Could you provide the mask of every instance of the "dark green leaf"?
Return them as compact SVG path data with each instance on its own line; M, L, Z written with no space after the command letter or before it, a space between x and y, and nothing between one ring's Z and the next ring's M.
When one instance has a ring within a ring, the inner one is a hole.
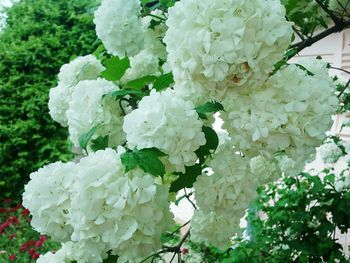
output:
M217 134L212 128L205 126L203 126L203 129L202 129L205 135L206 141L205 147L209 149L210 150L216 150L219 144L219 139Z
M160 4L167 8L171 7L175 4L176 0L160 0L160 2L159 0Z
M139 90L145 87L146 85L151 84L158 78L154 76L146 76L135 80L132 80L126 83L125 86L126 88L131 89Z
M119 256L115 255L109 255L107 259L103 260L103 263L117 263L118 261Z
M208 102L195 108L195 109L201 118L204 114L210 113L214 113L220 111L220 110L222 111L224 110L223 105L217 102Z
M94 127L90 130L90 131L86 133L81 136L80 135L79 141L79 145L82 149L86 150L88 144L92 137L96 132L98 129L102 127L102 125L98 125Z
M173 73L168 73L159 77L154 83L153 88L157 90L158 91L160 91L170 86L170 85L174 83Z
M109 136L108 135L101 137L101 136L94 140L92 140L91 147L92 150L95 151L106 149L108 146Z
M121 160L125 168L126 172L127 172L138 167L146 172L155 176L163 176L165 173L165 167L163 163L158 158L162 156L165 156L165 154L155 148L150 148L148 149L136 150L124 152L121 156Z
M107 80L111 81L115 81L120 80L130 66L130 62L128 58L126 57L122 59L118 57L114 57L107 59L104 63L106 70L102 72L102 76Z
M131 95L142 96L142 91L137 90L123 89L122 90L114 91L110 93L105 94L105 96L112 96L116 98L117 99L123 98L123 97L127 95Z
M199 164L195 164L194 166L186 167L185 168L185 173L183 174L179 174L179 178L171 184L170 191L171 192L176 192L184 188L191 188L195 182L198 176L202 174L202 166Z

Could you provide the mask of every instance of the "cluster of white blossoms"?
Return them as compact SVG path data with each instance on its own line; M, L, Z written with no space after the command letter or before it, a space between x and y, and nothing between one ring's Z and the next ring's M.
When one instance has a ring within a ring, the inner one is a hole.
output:
M334 93L336 88L329 77L324 63L318 63L315 59L314 68L308 68L309 73L295 65L290 65L282 69L269 78L261 88L238 90L232 90L222 103L226 111L221 115L224 120L223 127L227 129L235 146L246 155L252 157L260 155L271 159L276 152L282 152L296 163L296 167L302 168L306 160L315 153L315 148L321 144L326 137L325 132L331 127L332 121L330 116L336 112L338 100Z
M200 120L192 102L183 100L182 98L176 96L174 92L170 89L159 93L152 89L150 96L145 96L139 103L138 108L125 116L124 121L123 129L126 134L128 145L131 149L135 148L139 149L152 148L154 147L168 155L168 161L171 167L169 172L177 171L184 172L186 166L194 165L198 158L195 153L198 148L206 143L205 136L202 130L203 122Z
M331 115L335 113L338 100L334 93L336 88L328 75L327 65L319 60L306 60L274 71L274 65L283 58L292 38L292 24L286 20L285 9L279 0L180 0L168 9L161 0L156 6L153 1L127 0L103 0L93 16L97 34L108 54L101 55L104 66L94 55L80 57L61 68L58 86L50 90L49 110L53 119L69 129L70 139L76 147L86 148L78 163L53 163L32 174L23 196L23 205L31 211L33 227L42 234L46 234L63 243L59 252L43 255L38 259L38 263L98 263L112 255L118 256L117 263L139 262L161 248L161 234L172 226L172 215L169 210L169 193L189 186L187 176L199 175L194 185L197 208L191 222L191 239L224 249L230 247L230 238L240 231L239 224L251 202L256 196L256 187L281 177L296 175L326 137L325 133L331 126ZM210 127L214 121L213 113L223 108L220 113L225 131L218 135ZM130 66L125 69L125 63L124 56L130 60ZM118 55L112 64L103 62ZM350 145L344 145L346 152L350 152ZM207 168L214 172L210 175L204 172ZM347 187L343 180L338 188ZM339 152L332 148L332 157Z
M120 159L120 154L126 150L121 150L119 154L114 150L108 149L91 153L77 164L71 163L56 163L45 167L31 175L31 181L26 187L23 197L23 205L29 209L33 218L32 224L41 234L48 234L60 241L69 241L56 255L50 254L43 258L60 257L64 254L64 259L90 263L101 262L108 252L119 255L124 261L141 259L161 247L160 237L162 232L170 226L172 217L169 209L168 198L169 190L167 186L156 184L154 177L138 169L126 173ZM42 262L51 262L42 260Z
M125 135L122 129L123 119L123 115L124 113L119 104L113 97L104 96L109 93L119 90L119 87L112 82L101 79L95 80L87 80L79 82L74 89L69 104L69 108L66 114L68 122L68 127L71 140L76 147L79 147L79 138L83 135L87 133L93 128L99 126L92 139L95 139L101 136L109 135L109 146L117 146L121 144L125 141Z
M101 73L105 69L102 65L100 61L96 59L96 57L92 55L88 55L83 57L79 57L69 63L62 66L59 73L58 78L58 86L50 90L49 101L48 105L50 114L53 120L59 122L62 126L67 127L67 119L66 115L74 88L80 81L97 79Z
M42 234L50 235L55 241L66 241L70 239L70 236L73 230L68 224L67 212L71 204L71 196L68 188L74 183L74 177L77 171L75 164L71 162L64 164L61 162L57 162L46 166L31 174L30 176L31 180L25 187L25 193L23 196L23 206L30 210L32 217L31 224L34 229Z
M249 163L249 158L245 158L238 154L229 141L218 148L218 152L213 155L213 159L209 161L208 165L215 172L209 176L205 174L198 177L194 185L196 203L200 209L194 213L192 221L192 230L191 238L195 241L204 241L226 250L230 245L230 238L239 231L239 223L250 203L256 196L256 187L266 181L263 177L258 177L250 172Z
M250 1L240 0L227 0L212 1L184 0L176 3L174 7L169 9L169 17L166 23L169 28L164 39L167 46L168 60L172 68L176 83L175 87L182 95L187 94L189 99L194 99L196 103L201 100L201 95L207 100L209 94L212 99L218 100L222 99L227 89L236 88L242 86L255 86L265 80L273 69L273 65L282 59L284 52L291 43L292 30L291 25L285 18L285 9L278 0L254 0Z
M342 150L341 149L338 145L333 142L327 142L319 147L318 149L320 156L322 160L325 164L331 164L336 163L343 154Z
M101 4L95 13L94 22L96 26L96 34L103 43L108 53L121 57L129 56L133 56L142 50L144 43L144 36L142 33L142 25L140 17L141 11L140 0L130 0L126 1L120 0L103 0Z

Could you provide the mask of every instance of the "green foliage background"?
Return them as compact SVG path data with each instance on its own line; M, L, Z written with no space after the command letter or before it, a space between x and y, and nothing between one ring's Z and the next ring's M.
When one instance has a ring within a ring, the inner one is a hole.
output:
M0 34L0 171L0 196L5 197L15 197L21 194L23 186L28 179L29 174L45 164L59 160L71 159L70 146L67 140L67 130L52 121L49 115L47 106L49 89L57 84L56 76L61 65L67 63L75 56L88 54L93 52L99 44L96 38L93 21L93 11L99 3L95 0L23 0L8 10L7 26Z

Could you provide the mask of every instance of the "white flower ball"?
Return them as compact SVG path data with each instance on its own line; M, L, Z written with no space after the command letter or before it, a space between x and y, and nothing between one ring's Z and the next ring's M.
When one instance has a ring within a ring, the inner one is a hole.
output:
M96 26L96 33L98 37L103 43L108 53L120 57L133 56L140 52L144 45L144 35L142 29L141 21L140 17L141 7L139 0L130 0L126 1L120 0L103 0L100 6L96 11L94 17L94 22Z
M113 149L107 149L89 155L81 160L78 166L77 181L72 190L73 196L71 207L69 212L70 222L74 229L71 240L78 243L87 241L103 243L107 251L111 250L116 254L133 262L161 248L160 236L171 224L171 215L169 211L168 196L168 187L155 184L155 178L139 169L137 169L125 174L119 155Z
M147 76L152 75L156 76L160 75L159 66L159 60L157 56L146 49L144 49L139 53L135 56L130 58L130 68L127 70L122 78L122 82L126 82Z
M72 88L68 86L62 86L58 85L58 86L50 89L48 106L50 115L53 120L61 124L61 126L66 127L68 126L67 121L66 113L68 109L72 90Z
M224 120L223 127L227 129L235 146L246 155L250 157L261 155L271 159L275 153L282 152L295 162L296 167L302 167L307 159L316 152L314 148L320 145L326 137L325 132L329 130L332 124L331 116L336 112L338 100L334 93L336 88L328 77L328 73L325 68L322 77L317 74L311 76L305 71L293 65L284 68L269 78L261 88L250 89L236 89L229 92L223 102L225 110L221 115Z
M92 139L96 139L100 136L104 136L109 135L109 146L113 147L123 143L125 140L125 136L122 130L123 116L123 112L120 107L118 102L112 97L102 97L107 93L119 90L119 87L110 82L103 79L98 79L96 80L88 80L79 82L72 93L71 100L69 104L69 108L66 114L68 122L70 138L74 145L74 146L79 147L79 138L88 132L93 128L100 125L100 127L93 136Z
M93 55L88 55L86 56L78 57L69 63L62 66L58 75L59 84L63 86L68 86L72 87L76 85L81 81L86 80L93 80L97 79L100 75L105 69L105 68L97 58Z
M98 78L101 73L105 69L102 65L100 61L96 59L96 57L92 55L86 55L88 56L79 57L75 59L69 63L62 66L59 73L58 78L58 86L50 90L48 108L49 106L49 112L53 120L59 123L64 127L68 127L66 113L69 107L69 104L74 87L79 81L86 80L93 80Z
M343 154L343 153L340 147L333 142L329 142L322 145L318 148L319 153L322 160L325 164L329 164L336 163Z
M64 255L59 251L58 251L55 253L49 252L43 255L39 255L41 256L37 259L36 263L68 263L68 261L66 261Z
M210 94L212 99L218 100L222 99L226 90L241 86L254 86L262 83L273 69L273 65L282 59L285 51L291 43L292 32L291 23L285 20L285 9L278 0L222 0L216 1L206 0L202 1L192 0L177 1L174 7L169 9L169 17L166 23L169 28L164 39L168 53L168 60L173 70L175 80L183 89L183 82L192 81L196 82L195 86L202 86L206 93ZM199 96L195 93L195 88L191 87L189 91L190 95Z
M72 229L68 222L67 214L71 203L71 196L69 190L74 181L77 170L76 164L70 162L65 164L60 162L57 162L46 166L31 174L29 183L25 186L25 190L23 194L23 206L29 210L32 217L31 225L34 229L42 234L50 235L54 240L61 241L69 240Z
M227 249L233 244L229 241L233 236L239 229L238 222L227 215L223 214L217 214L214 212L204 212L201 210L195 210L193 216L191 220L191 240L199 243L203 242L207 244L207 245L211 244L223 250Z
M141 149L154 147L169 155L168 161L173 166L175 171L183 172L186 166L194 165L197 160L195 152L200 146L206 143L205 137L202 131L203 122L200 120L192 102L184 100L176 96L172 90L169 89L160 93L152 90L149 96L144 97L140 102L138 108L125 116L123 128L127 139L129 148L134 148Z
M67 242L63 244L61 249L57 252L62 254L67 262L71 262L73 261L79 263L102 263L103 259L107 258L107 254L106 247L103 243L97 241L93 242L81 242L77 243L73 242Z

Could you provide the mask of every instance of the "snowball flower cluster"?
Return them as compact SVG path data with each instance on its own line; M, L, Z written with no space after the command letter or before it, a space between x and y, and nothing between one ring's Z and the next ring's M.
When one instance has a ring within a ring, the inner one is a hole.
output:
M23 206L27 208L31 213L32 218L31 223L32 227L41 234L50 235L54 240L61 241L69 240L73 230L68 222L67 212L71 204L71 197L69 192L69 188L73 183L77 168L75 164L70 162L65 164L61 162L56 162L40 169L30 175L31 180L29 182L25 187L25 191L23 195Z
M223 127L227 129L235 146L246 155L252 157L261 155L271 159L276 152L283 152L289 158L295 161L297 167L303 167L304 163L315 151L315 147L319 146L325 139L325 133L332 125L331 115L335 113L338 100L334 93L335 89L333 84L328 75L326 68L323 69L323 75L316 74L312 76L295 65L289 65L270 77L261 88L241 90L237 89L230 92L223 102L226 112L222 113L222 117L225 121ZM315 68L307 68L312 72L322 71L315 62Z
M169 17L166 23L169 28L164 39L167 47L168 60L172 68L176 83L175 89L180 89L180 94L187 93L182 89L187 89L188 98L200 99L198 93L204 96L211 95L212 99L221 100L226 90L237 86L253 86L264 81L272 70L275 63L282 59L284 52L291 43L292 30L291 25L285 18L285 9L278 0L254 0L250 1L240 0L222 0L216 1L206 0L202 1L194 0L183 0L176 3L174 7L169 9Z
M338 145L333 142L327 142L319 147L318 149L320 156L322 160L325 164L329 164L336 163L343 154L343 153L341 149Z
M92 55L86 55L88 56L79 57L75 59L69 63L62 66L59 73L58 78L58 86L50 90L49 101L48 105L50 114L53 120L59 122L62 126L67 127L67 120L66 113L69 107L69 103L71 99L71 96L75 86L77 85L79 81L86 80L90 80L97 79L101 73L105 69L102 65L100 61L96 59L96 57Z
M103 0L99 8L95 11L94 20L96 27L96 33L98 37L103 43L108 53L120 57L133 56L142 50L144 43L144 38L140 16L141 12L140 0L130 0L126 1L122 0Z
M192 226L193 231L191 234L194 240L201 240L224 249L228 247L230 238L239 231L239 223L250 203L256 196L255 188L266 179L253 175L250 171L248 158L243 157L236 153L229 142L220 147L219 151L213 155L213 159L209 162L209 166L213 169L214 173L209 176L204 174L198 177L194 185L195 191L195 199L199 209L194 216ZM220 228L220 230L214 232L213 228Z
M88 80L79 82L73 91L69 105L69 108L66 114L68 122L70 138L76 147L79 147L79 138L83 135L87 133L93 128L98 127L97 131L93 135L92 140L102 136L109 135L109 146L117 146L124 142L125 136L122 130L123 116L123 112L118 102L113 97L103 96L108 93L119 90L119 87L110 82L103 79L98 79L96 80Z
M32 175L32 179L26 187L24 195L24 204L31 212L36 229L41 230L51 235L59 233L66 240L71 240L63 246L62 251L56 255L48 254L41 259L44 263L46 258L55 258L64 255L65 259L83 263L101 262L106 256L106 252L111 251L126 260L139 260L161 247L160 237L162 232L171 225L171 215L169 211L168 196L169 189L165 186L156 184L154 177L138 169L125 173L119 155L112 149L100 150L82 159L78 164L56 164L45 167ZM62 185L63 176L66 189ZM68 231L62 232L66 227ZM44 185L40 184L40 180Z
M190 166L196 163L197 158L195 151L206 142L204 134L202 130L203 123L199 118L197 113L194 109L194 105L190 101L186 101L176 96L173 91L169 89L160 93L152 90L149 96L144 97L140 102L138 108L125 116L123 129L126 134L128 145L131 149L135 148L139 149L150 148L154 147L169 155L168 160L175 171L184 171L184 166Z

